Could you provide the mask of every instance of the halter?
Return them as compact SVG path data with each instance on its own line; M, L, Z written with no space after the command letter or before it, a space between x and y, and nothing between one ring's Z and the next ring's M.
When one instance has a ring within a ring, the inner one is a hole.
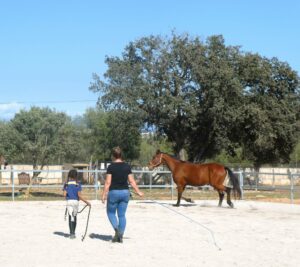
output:
M152 164L152 163L151 161L151 165L153 168L157 167L162 164L162 157L163 153L161 153L159 161L157 164Z

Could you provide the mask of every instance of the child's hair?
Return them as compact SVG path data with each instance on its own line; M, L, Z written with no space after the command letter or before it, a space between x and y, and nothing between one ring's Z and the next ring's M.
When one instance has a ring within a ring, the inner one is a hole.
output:
M77 171L76 169L73 169L69 171L68 176L68 180L71 178L77 181L77 174L78 176Z
M112 156L116 159L121 159L122 157L122 151L120 147L118 145L116 148L115 146L112 150Z

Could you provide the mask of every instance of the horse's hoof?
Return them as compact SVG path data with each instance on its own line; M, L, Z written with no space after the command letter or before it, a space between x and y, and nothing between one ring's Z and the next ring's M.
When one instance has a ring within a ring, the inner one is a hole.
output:
M234 208L234 206L232 202L231 204L229 204L230 209L231 208Z
M173 204L174 207L179 207L181 205L177 204Z

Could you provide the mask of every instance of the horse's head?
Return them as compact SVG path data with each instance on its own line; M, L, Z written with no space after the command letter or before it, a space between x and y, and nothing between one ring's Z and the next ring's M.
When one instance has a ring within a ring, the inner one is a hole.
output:
M159 150L157 150L155 155L154 155L152 159L149 163L148 166L149 170L153 170L156 166L157 167L163 163L162 161L162 157L163 153Z

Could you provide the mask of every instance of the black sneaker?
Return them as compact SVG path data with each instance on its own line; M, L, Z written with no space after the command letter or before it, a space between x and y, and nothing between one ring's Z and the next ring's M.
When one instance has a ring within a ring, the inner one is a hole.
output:
M75 234L71 234L70 237L70 239L75 239L76 238Z
M115 230L115 234L113 238L112 237L112 242L115 243L115 242L119 242L119 232L116 228Z

